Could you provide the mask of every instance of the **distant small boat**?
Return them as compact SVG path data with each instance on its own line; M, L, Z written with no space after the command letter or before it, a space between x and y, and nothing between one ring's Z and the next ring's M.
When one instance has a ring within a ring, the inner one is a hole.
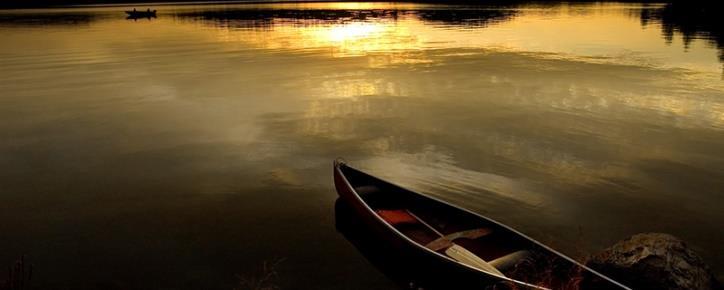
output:
M135 10L131 10L125 11L129 18L155 18L156 16L156 10L152 10L148 9L144 11L145 10L139 10L133 9Z
M376 244L389 249L401 258L394 259L404 261L403 268L415 268L426 279L441 289L630 289L625 286L508 227L493 220L434 198L408 190L375 177L347 165L344 161L336 160L334 164L334 183L341 201L346 204L350 215L360 226L356 227L357 231L366 231L377 240Z

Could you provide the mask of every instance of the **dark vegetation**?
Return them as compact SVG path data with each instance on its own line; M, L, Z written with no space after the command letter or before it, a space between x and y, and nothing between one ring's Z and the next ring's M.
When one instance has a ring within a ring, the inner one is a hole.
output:
M618 2L668 2L662 7L652 6L641 9L640 16L642 25L648 25L652 23L661 23L662 33L667 41L671 42L676 34L682 34L686 48L695 39L705 39L720 50L719 59L724 62L724 22L719 15L724 4L719 1L687 0L665 0L661 1L649 0L618 0ZM285 10L281 9L253 10L228 10L193 12L175 16L177 17L211 22L228 27L265 27L272 24L272 19L307 19L325 21L342 19L389 18L396 18L399 13L406 13L406 11L388 10ZM515 16L515 10L497 9L469 9L456 11L438 10L429 10L413 11L424 20L448 24L477 26L484 26L492 22L504 21ZM0 14L0 26L49 25L70 25L87 24L93 21L96 15L88 13L43 14L41 18L33 12L21 15ZM150 2L141 0L12 0L0 2L0 8L27 8L98 4L128 4ZM477 4L492 5L496 7L513 6L529 3L534 3L541 6L555 5L561 1L475 0L424 0L412 1L408 2ZM196 0L156 0L151 2L187 2ZM271 2L273 1L246 0L246 2ZM594 2L586 0L568 2ZM216 2L240 2L230 0Z
M661 23L663 27L663 33L667 41L671 42L675 33L682 33L685 46L689 45L693 39L699 38L708 40L719 48L719 56L721 61L724 61L724 21L721 16L724 6L722 2L716 1L707 2L689 1L677 1L667 4L663 9L644 9L641 13L641 17L642 25L646 25L651 22Z
M33 277L33 264L27 264L25 256L21 256L18 260L15 261L12 265L7 268L7 274L0 276L0 290L14 290L31 289L30 283ZM1 270L0 273L4 273Z
M278 275L277 268L285 259L276 259L271 262L263 262L260 268L252 272L237 275L238 285L232 290L278 290L281 288L277 285ZM23 255L18 259L4 271L0 271L0 290L21 290L40 289L37 285L33 285L33 273L34 265L27 262L26 256Z
M240 28L257 27L267 27L272 25L272 19L304 19L308 20L333 21L342 19L363 20L367 18L397 18L400 13L414 13L424 20L429 22L482 27L488 24L507 20L515 16L516 11L508 9L424 10L411 11L391 10L308 10L260 9L250 10L233 10L199 11L176 15L177 17L212 22L221 26ZM662 24L662 33L667 42L671 42L677 33L683 36L685 48L695 39L705 39L720 50L720 60L724 62L724 21L719 16L722 6L719 2L675 1L662 7L654 6L643 8L640 13L641 22L644 26L654 23ZM496 4L495 7L512 6L522 2L511 1L503 2L477 1L470 1L466 3L475 3ZM545 2L534 2L540 5L550 5ZM554 6L556 1L549 4Z
M179 19L189 19L195 21L211 22L218 26L234 28L263 28L272 26L274 19L302 20L325 21L323 22L336 21L361 20L372 18L395 19L402 14L411 13L416 15L427 22L435 22L443 24L463 25L467 26L482 27L495 22L505 21L515 15L517 11L492 9L480 10L473 9L467 10L417 10L413 11L397 10L341 10L323 9L305 10L283 9L232 9L228 10L214 10L194 11L176 14Z
M0 26L26 26L49 25L87 25L96 20L97 16L91 13L82 13L34 13L12 14L0 14Z
M20 8L45 7L71 5L113 4L128 4L150 2L156 3L167 2L199 2L199 0L157 0L153 1L135 0L10 0L0 2L0 8ZM511 0L419 0L415 1L409 0L397 1L400 2L417 2L440 3L457 3L480 4L489 4L494 5L529 2L531 1ZM699 1L695 0L691 1L663 0L659 1L653 0L618 0L615 2L650 3L674 2L689 3L708 3L705 1ZM274 1L264 0L211 0L215 2L314 2L315 0L278 0ZM601 2L596 0L574 0L569 2ZM562 2L558 1L542 0L544 1L534 1L539 3L552 2ZM356 0L362 1L375 2L367 0ZM318 1L331 1L329 0L316 0ZM718 1L709 1L713 3Z
M280 288L277 284L278 274L277 269L279 264L283 262L283 259L278 259L272 262L263 262L261 268L257 272L250 275L237 275L240 284L232 290L279 290Z

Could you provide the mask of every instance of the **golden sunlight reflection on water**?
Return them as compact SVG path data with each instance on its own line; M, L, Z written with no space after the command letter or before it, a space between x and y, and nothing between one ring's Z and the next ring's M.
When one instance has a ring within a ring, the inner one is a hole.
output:
M310 19L271 18L261 28L235 19L216 20L210 27L217 27L218 39L225 41L248 42L254 45L270 49L330 49L330 55L342 57L379 52L389 53L427 49L454 48L483 48L510 51L544 53L551 53L548 57L567 58L589 62L608 62L638 65L690 68L720 74L721 66L715 61L717 52L703 41L695 41L685 49L672 45L661 45L661 28L653 23L641 29L641 21L631 15L637 6L618 4L604 4L584 6L570 5L515 10L511 8L502 9L507 13L490 15L480 19L460 19L462 27L447 27L444 21L417 11L414 9L442 9L436 5L367 3L348 3L341 7L369 7L365 8L341 8L339 3L316 3L312 4L284 4L277 6L257 5L249 9L260 9L271 7L275 9L306 9L310 11L332 9L363 9L377 9L377 13L367 17L349 16L329 21ZM680 42L683 38L675 37L672 42ZM496 12L501 8L483 8Z

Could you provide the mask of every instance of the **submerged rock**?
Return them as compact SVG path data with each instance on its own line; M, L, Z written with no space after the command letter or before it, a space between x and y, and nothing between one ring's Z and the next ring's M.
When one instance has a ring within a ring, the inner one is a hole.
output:
M686 290L691 289L707 290L714 289L721 290L721 286L716 280L707 266L700 257L681 240L671 235L658 233L645 233L636 235L621 241L597 255L593 256L588 263L589 266L634 289Z

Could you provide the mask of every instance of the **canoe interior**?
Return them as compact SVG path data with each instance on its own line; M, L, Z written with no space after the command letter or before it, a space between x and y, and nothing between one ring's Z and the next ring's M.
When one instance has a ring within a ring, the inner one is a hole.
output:
M520 234L483 217L394 185L345 165L341 165L340 170L346 179L365 204L370 207L378 219L397 230L396 234L401 234L414 242L419 247L431 250L430 243L439 239L441 234L445 236L471 230L477 230L487 233L479 237L469 238L464 237L453 240L454 244L461 246L493 265L506 277L524 283L552 289L626 289L576 263ZM411 221L400 213L412 213L416 219ZM445 248L435 249L435 251L446 257Z

